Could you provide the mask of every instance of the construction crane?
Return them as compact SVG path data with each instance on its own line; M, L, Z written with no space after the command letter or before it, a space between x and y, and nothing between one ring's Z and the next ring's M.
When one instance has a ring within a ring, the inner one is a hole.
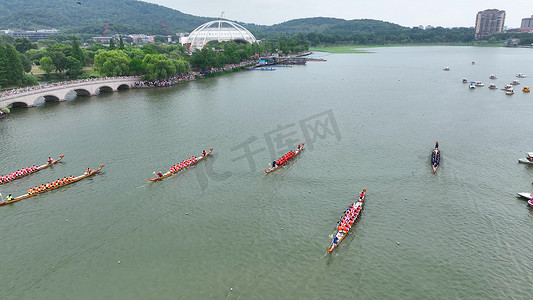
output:
M167 34L167 39L169 43L172 41L172 36L170 35L168 30L162 18L161 21L161 22Z
M111 22L108 22L103 33L102 39L101 40L101 44L104 44L105 39L110 23Z

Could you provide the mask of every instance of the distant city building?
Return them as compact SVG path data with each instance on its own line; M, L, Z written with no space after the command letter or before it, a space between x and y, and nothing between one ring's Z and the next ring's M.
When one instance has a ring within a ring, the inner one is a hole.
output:
M532 28L533 26L533 14L531 18L526 18L522 19L521 26L521 28Z
M479 39L487 36L503 32L505 17L505 11L496 9L488 9L483 11L478 12L476 18L475 35L475 39Z
M131 34L133 35L122 36L123 42L129 44L143 44L154 43L154 36L150 36L142 34ZM116 34L112 36L100 37L92 37L93 40L106 46L110 44L110 40L114 41L115 45L118 45L121 36L118 34Z
M142 34L132 34L134 35L129 35L129 36L133 41L134 44L142 44L153 43L155 42L154 37L155 36L150 35L150 36Z
M234 41L238 43L249 43L249 44L257 42L257 41L253 34L242 26L233 22L222 20L216 20L204 24L198 27L187 36L180 37L180 43L183 45L190 45L190 50L201 49L209 42L215 40L220 42L229 41Z
M55 29L42 29L34 31L17 30L13 30L9 29L2 31L7 35L11 36L14 38L28 38L30 41L35 42L39 40L45 39L52 35L57 35L59 30Z

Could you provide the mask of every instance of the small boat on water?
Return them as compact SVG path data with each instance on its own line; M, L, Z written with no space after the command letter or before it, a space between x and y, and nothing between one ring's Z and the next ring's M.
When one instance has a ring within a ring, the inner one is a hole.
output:
M288 153L283 157L272 163L269 169L265 170L265 174L266 172L267 174L276 170L287 164L290 161L300 154L303 149L304 149L305 143L304 141L301 145L298 145L297 149Z
M516 194L518 194L518 196L528 199L528 200L532 198L533 196L533 194L531 193L524 192L520 192Z
M497 89L496 85L494 84L490 84L488 88L491 89Z
M492 73L489 77L489 79L497 79L497 77L493 74Z
M530 88L528 86L524 86L524 88L522 90L523 92L528 93L530 92Z
M518 85L521 83L517 80L513 80L510 84L513 85Z
M508 89L505 91L506 95L514 95L514 90L512 89Z
M469 89L475 89L476 87L475 82L471 82L469 85Z
M446 71L450 71L450 68L448 67L444 67L443 70Z
M462 81L464 83L468 83L468 80L465 78L463 78Z
M0 185L3 184L7 183L11 181L16 180L34 173L49 167L61 161L64 156L65 155L61 154L58 160L52 160L52 162L47 163L38 167L34 168L29 167L30 169L26 171L27 170L24 169L18 170L22 172L22 174L14 177L9 176L11 175L0 176L0 177L5 179L0 179Z
M200 161L204 159L212 153L213 149L213 147L211 147L209 152L205 153L206 154L202 153L202 156L198 158L194 157L188 159L182 162L170 167L169 171L163 174L162 175L160 172L156 175L159 177L153 178L148 178L149 181L157 181L170 176L181 171L186 169L194 165Z
M53 186L37 192L29 193L24 194L9 201L1 202L0 205L1 206L13 203L31 197L53 190L57 189L81 180L90 176L92 176L99 172L105 165L106 164L102 164L97 170L91 170L90 172L86 172L80 176L74 177L69 181L61 184L59 185Z
M432 151L431 156L431 162L433 173L435 174L440 164L440 150L438 149L439 143L438 145L438 141L436 141L435 147Z
M261 71L275 71L276 69L272 67L258 67L254 68L252 67L247 68L250 70Z
M533 164L533 152L528 152L526 157L524 158L522 158L518 159L519 164L520 163L529 164Z
M345 212L344 214L338 222L338 226L331 242L328 248L328 253L331 253L340 243L346 236L349 232L353 225L358 219L363 209L364 201L366 197L366 187L364 187L359 197L358 201L354 202Z
M476 81L475 84L475 85L479 87L483 87L484 85L484 83L480 81Z
M518 78L526 78L527 76L527 75L523 73L519 73L515 76Z
M506 90L513 89L513 86L511 85L505 85L507 86L503 86L505 87L501 89L505 91Z

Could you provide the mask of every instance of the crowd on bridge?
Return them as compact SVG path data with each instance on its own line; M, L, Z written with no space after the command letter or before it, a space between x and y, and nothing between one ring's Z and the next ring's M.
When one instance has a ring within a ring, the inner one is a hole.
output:
M162 79L150 81L136 81L132 87L162 87L171 86L183 81L188 81L196 79L196 77L219 72L230 70L247 66L252 65L257 62L250 60L246 60L238 64L228 64L223 67L219 68L211 68L210 70L198 71L191 71L186 74L181 74L173 76L167 79Z
M133 76L118 76L116 77L90 78L52 83L43 84L43 85L25 87L21 88L14 89L6 91L0 93L0 98L9 96L22 94L24 93L42 90L53 88L79 84L97 82L113 80L122 79L133 79L139 77Z

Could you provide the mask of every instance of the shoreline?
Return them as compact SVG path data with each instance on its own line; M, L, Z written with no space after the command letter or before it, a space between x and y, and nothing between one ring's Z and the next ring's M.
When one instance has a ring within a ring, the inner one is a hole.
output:
M432 47L439 46L462 47L503 47L500 43L496 44L490 44L468 43L438 43L422 44L416 43L418 44L397 44L375 45L345 45L331 46L309 47L309 51L314 51L334 53L372 53L372 51L364 50L363 49L381 48L398 47ZM527 47L515 47L518 48L529 48Z

